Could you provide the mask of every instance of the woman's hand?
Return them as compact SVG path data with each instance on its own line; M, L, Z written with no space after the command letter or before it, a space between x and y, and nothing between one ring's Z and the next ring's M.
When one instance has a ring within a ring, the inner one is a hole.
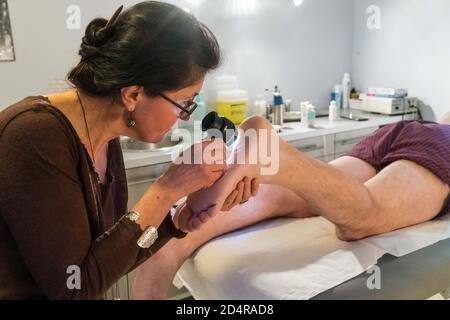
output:
M256 196L258 192L259 186L259 179L252 179L246 176L243 181L239 182L236 188L227 198L221 210L222 211L229 211L236 206L247 202L252 197Z
M221 178L226 168L226 147L222 140L217 139L213 141L206 141L192 146L181 154L175 163L171 165L167 172L157 182L168 192L174 196L175 202L188 195L196 192L211 185Z
M227 198L221 211L229 211L236 206L246 203L250 198L257 195L259 187L259 183L258 179L251 179L247 177L239 183L236 188ZM191 232L200 228L202 224L206 223L211 217L197 214L192 211L186 203L177 208L174 220L176 227L185 232Z

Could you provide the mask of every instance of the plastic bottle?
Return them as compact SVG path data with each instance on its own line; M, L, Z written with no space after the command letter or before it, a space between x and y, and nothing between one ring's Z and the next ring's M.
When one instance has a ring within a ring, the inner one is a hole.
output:
M267 118L267 102L264 100L259 100L254 102L253 115L262 117Z
M308 126L309 128L313 128L315 127L316 113L315 107L311 104L308 107Z
M310 103L308 102L302 102L301 105L301 127L303 128L307 128L308 126L308 107Z
M343 90L343 99L342 97L343 105L342 109L349 109L349 104L351 85L350 73L345 73L344 76L342 84Z
M329 120L330 124L334 123L337 119L337 106L336 101L331 101L329 108Z
M283 126L284 122L284 109L285 111L284 101L280 91L279 92L278 86L275 86L275 90L273 94L273 123L274 125Z
M335 86L333 90L332 97L332 98L336 103L337 110L342 108L342 103L343 89L342 85L338 85L340 84L336 85Z
M197 103L198 107L196 111L195 111L193 115L195 115L194 119L197 123L194 123L194 130L196 131L200 131L201 127L200 123L204 118L206 115L206 105L204 99L204 95L201 91L197 96L194 101L195 102Z
M247 117L247 108L249 99L247 91L238 89L238 85L237 78L234 76L225 75L217 78L216 77L217 89L216 108L219 115L227 118L237 125L244 121Z

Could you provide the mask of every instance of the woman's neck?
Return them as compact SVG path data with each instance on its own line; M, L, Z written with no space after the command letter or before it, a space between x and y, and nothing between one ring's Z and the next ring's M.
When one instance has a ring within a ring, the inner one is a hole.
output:
M89 96L79 92L79 99L75 90L72 90L47 96L53 105L62 111L70 121L75 129L81 141L86 147L90 153L92 153L91 146L92 143L93 154L90 154L94 161L104 152L107 144L112 140L119 136L123 126L123 115L118 107L114 105L111 101L105 98L98 98Z

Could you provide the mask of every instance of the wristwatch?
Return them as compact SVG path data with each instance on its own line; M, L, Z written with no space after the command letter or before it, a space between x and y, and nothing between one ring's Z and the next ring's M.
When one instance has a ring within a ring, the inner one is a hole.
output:
M158 232L156 228L152 226L148 226L150 227L147 227L138 240L137 243L138 246L144 249L148 249L155 243L158 238ZM140 214L138 212L134 211L130 211L126 216L130 221L136 222L140 218Z

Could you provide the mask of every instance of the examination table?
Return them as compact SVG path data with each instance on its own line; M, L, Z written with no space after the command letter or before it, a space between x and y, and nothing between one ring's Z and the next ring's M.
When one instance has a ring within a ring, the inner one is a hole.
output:
M184 285L196 299L230 300L235 299L289 300L310 299L320 300L387 299L427 299L450 288L450 214L432 221L382 235L350 243L338 240L335 235L334 226L324 218L296 219L276 219L225 235L210 242L198 250L181 268L174 282L179 287ZM379 277L378 287L373 285L377 283L375 277Z
M444 292L450 288L450 240L445 240L436 244L398 258L388 254L382 257L377 264L381 271L382 277L382 290L368 290L367 283L372 274L364 273L348 281L317 296L312 298L312 300L353 300L357 299L372 300L396 300L400 299L417 300L422 300L427 299L438 293Z

